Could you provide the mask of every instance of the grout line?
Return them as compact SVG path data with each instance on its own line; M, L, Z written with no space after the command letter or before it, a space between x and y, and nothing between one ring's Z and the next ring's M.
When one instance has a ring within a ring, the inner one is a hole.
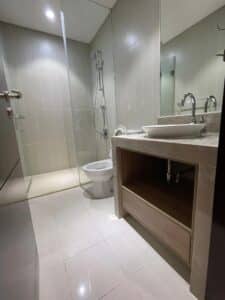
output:
M62 189L50 192L42 193L44 194L31 196L27 199L30 200L31 200L42 197L47 196L58 193L69 190L79 187L79 183L75 185L67 188L62 188Z
M110 294L120 286L123 284L119 283L111 289L103 295L102 296L101 295L99 299L98 297L98 300L102 300L103 299L108 295Z

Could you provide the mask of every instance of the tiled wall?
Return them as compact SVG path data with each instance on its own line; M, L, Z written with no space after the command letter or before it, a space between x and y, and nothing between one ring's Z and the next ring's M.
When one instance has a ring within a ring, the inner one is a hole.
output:
M103 71L104 79L105 95L106 103L107 123L109 131L110 139L113 134L117 126L116 117L115 89L114 65L113 54L113 35L112 30L111 15L110 15L96 36L91 45L91 56L92 72L93 94L93 100L96 92L96 82L97 78L96 63L94 59L93 60L93 55L96 50L101 50L104 63L104 73ZM97 134L97 158L100 159L107 158L109 153L107 153L111 146L110 141L108 142L107 151L105 141L101 136ZM99 124L98 129L102 129L103 124L102 119L101 112L98 105Z
M159 0L118 0L116 6L112 9L112 13L96 36L91 45L92 51L99 49L103 51L104 65L104 76L106 92L106 99L109 112L109 124L110 134L113 134L114 129L120 125L124 125L129 129L139 129L142 125L156 123L159 116L160 106L160 35ZM97 140L99 158L104 157L103 145L103 140L99 137ZM93 71L96 66L93 64Z
M68 48L69 66L70 77L72 96L70 109L72 109L72 121L75 140L76 153L79 166L96 160L96 138L94 130L93 115L92 88L91 66L90 55L90 46L86 44L79 43L69 40L67 44Z
M71 106L69 94L64 52L62 40L58 37L1 23L8 71L8 79L10 88L16 88L23 92L23 99L18 102L16 111L26 119L17 121L17 130L22 141L26 175L30 175L54 171L61 169L65 169L75 165L75 149L73 139L73 130L79 131L77 135L82 141L78 145L79 149L82 153L90 151L90 143L85 140L87 144L79 137L85 138L82 130L81 119L84 118L83 123L90 119L90 113L85 111L84 115L79 112L86 108L91 109L90 86L89 46L88 45L72 41L68 42L70 62L70 67L72 87L72 105L74 118L72 121Z
M115 74L116 88L117 122L126 126L131 129L138 129L144 125L156 123L159 115L160 107L160 20L159 16L160 12L160 1L156 0L119 0L112 12L113 34L114 44Z

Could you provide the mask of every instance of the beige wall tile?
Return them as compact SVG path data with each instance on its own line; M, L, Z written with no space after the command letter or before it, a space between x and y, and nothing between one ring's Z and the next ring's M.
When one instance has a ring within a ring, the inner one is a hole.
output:
M62 39L54 36L22 28L12 25L0 23L3 35L6 57L6 61L8 69L10 88L15 88L21 90L23 94L23 99L15 107L16 112L23 115L26 119L18 121L18 136L21 141L21 156L24 156L24 161L26 165L26 175L31 175L63 169L76 166L76 157L74 141L74 136L75 124L72 120L72 115L71 106L77 109L79 107L86 107L91 108L91 76L89 60L89 46L85 44L73 41L68 41L72 90L72 103L70 100L67 73ZM89 114L87 114L84 122L88 122L90 128ZM90 146L90 140L86 139L87 148L93 149Z
M139 129L142 125L156 123L159 114L160 98L160 87L159 83L160 73L160 38L159 5L159 1L155 0L143 0L139 1L133 0L124 0L117 3L112 12L112 18L114 37L115 78L116 82L116 95L117 115L118 123L133 129Z

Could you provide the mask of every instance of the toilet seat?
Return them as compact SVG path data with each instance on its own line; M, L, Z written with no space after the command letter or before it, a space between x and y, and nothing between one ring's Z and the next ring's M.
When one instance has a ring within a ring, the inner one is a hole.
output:
M112 160L108 159L108 160L99 161L91 163L88 164L83 167L85 169L90 172L95 172L106 170L110 170L112 167Z
M113 175L113 164L111 159L107 159L107 160L98 161L90 163L82 167L83 170L90 179L91 180L94 182L107 181L111 179Z

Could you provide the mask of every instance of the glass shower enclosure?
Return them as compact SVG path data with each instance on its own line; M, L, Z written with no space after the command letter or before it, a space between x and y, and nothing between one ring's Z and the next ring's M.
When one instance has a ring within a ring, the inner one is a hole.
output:
M49 2L41 0L31 1L29 10L33 11L33 22L25 24L18 18L12 23L0 22L1 45L3 50L8 89L22 92L22 98L12 103L13 111L13 119L19 146L20 156L27 185L28 199L75 187L81 185L86 191L90 191L91 183L83 171L83 166L89 163L108 158L110 154L110 139L115 128L114 71L112 49L112 27L110 9L101 6L90 0L65 0ZM8 19L13 12L11 6L8 12Z
M75 6L71 8L71 1L67 0L62 0L62 25L64 28L64 44L67 60L68 73L70 93L72 116L72 122L76 151L76 163L78 168L80 185L89 196L92 197L92 184L83 170L84 165L100 160L106 159L110 157L111 147L110 139L115 129L114 76L113 56L112 47L112 31L111 10L88 0L74 1ZM89 26L86 36L79 40L79 32L87 30L85 20L75 20L73 15L76 8L75 2L80 2L80 9L84 10L88 19L90 9L95 14L97 25L93 31ZM76 33L76 25L71 32L71 24L78 22L81 27ZM101 32L103 23L106 30L105 34ZM77 36L76 41L72 40L71 37Z
M24 25L19 18L13 23L0 22L1 41L4 55L7 83L10 90L19 90L22 94L22 98L12 102L13 110L13 119L19 146L20 157L22 162L23 170L27 184L27 190L28 198L39 196L74 187L79 185L78 173L75 160L75 147L73 137L73 130L71 118L71 107L67 71L60 18L61 8L60 4L56 1L52 2L50 7L47 1L38 0L30 2L30 9L33 13L32 17L34 22ZM10 10L8 12L8 18L15 12Z

